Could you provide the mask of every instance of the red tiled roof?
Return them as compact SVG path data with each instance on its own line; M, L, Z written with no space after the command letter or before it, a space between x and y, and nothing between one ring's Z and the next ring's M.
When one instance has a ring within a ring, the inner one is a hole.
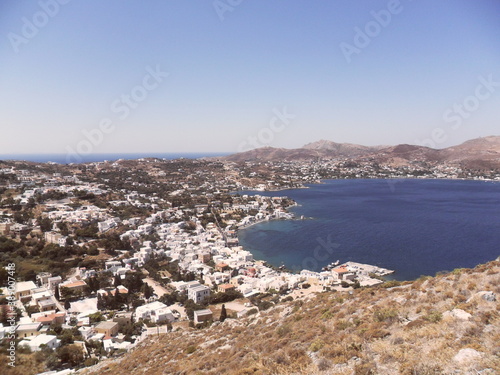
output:
M333 269L334 272L341 273L347 273L349 272L345 266L343 266Z

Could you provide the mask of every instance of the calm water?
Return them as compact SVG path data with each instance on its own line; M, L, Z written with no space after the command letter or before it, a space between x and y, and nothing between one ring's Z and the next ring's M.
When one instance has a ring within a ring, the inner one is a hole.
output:
M339 259L342 263L349 260L377 265L396 270L395 278L401 280L413 279L423 275L433 275L437 272L462 267L471 267L494 259L500 255L500 183L474 181L426 180L331 180L319 185L310 185L310 189L289 190L278 192L245 192L251 194L278 196L286 195L301 204L291 210L299 217L303 215L311 219L287 221L283 220L261 223L240 231L239 235L240 243L254 254L256 259L263 259L276 266L283 264L292 269L299 270L304 268L318 270L323 266Z

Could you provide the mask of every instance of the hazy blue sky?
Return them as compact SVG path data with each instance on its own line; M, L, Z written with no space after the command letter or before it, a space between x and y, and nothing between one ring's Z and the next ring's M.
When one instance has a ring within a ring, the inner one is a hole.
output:
M266 145L291 148L321 139L370 145L406 143L420 143L444 147L472 138L500 133L500 1L446 0L357 1L353 0L312 1L228 0L213 1L53 0L29 1L1 0L0 8L0 153L131 152L179 152L232 151ZM283 121L276 113L287 113Z

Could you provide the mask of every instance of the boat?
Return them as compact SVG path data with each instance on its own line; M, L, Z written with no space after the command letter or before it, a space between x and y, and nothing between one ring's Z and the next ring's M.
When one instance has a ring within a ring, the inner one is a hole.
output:
M332 269L340 264L340 260L337 260L337 261L330 264L322 268L323 271L328 271L332 270Z

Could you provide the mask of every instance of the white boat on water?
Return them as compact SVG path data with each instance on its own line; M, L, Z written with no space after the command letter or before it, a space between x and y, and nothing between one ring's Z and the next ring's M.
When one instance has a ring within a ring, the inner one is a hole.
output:
M332 269L340 264L340 260L337 260L337 261L330 264L322 268L324 269L321 270L327 271L332 270Z

